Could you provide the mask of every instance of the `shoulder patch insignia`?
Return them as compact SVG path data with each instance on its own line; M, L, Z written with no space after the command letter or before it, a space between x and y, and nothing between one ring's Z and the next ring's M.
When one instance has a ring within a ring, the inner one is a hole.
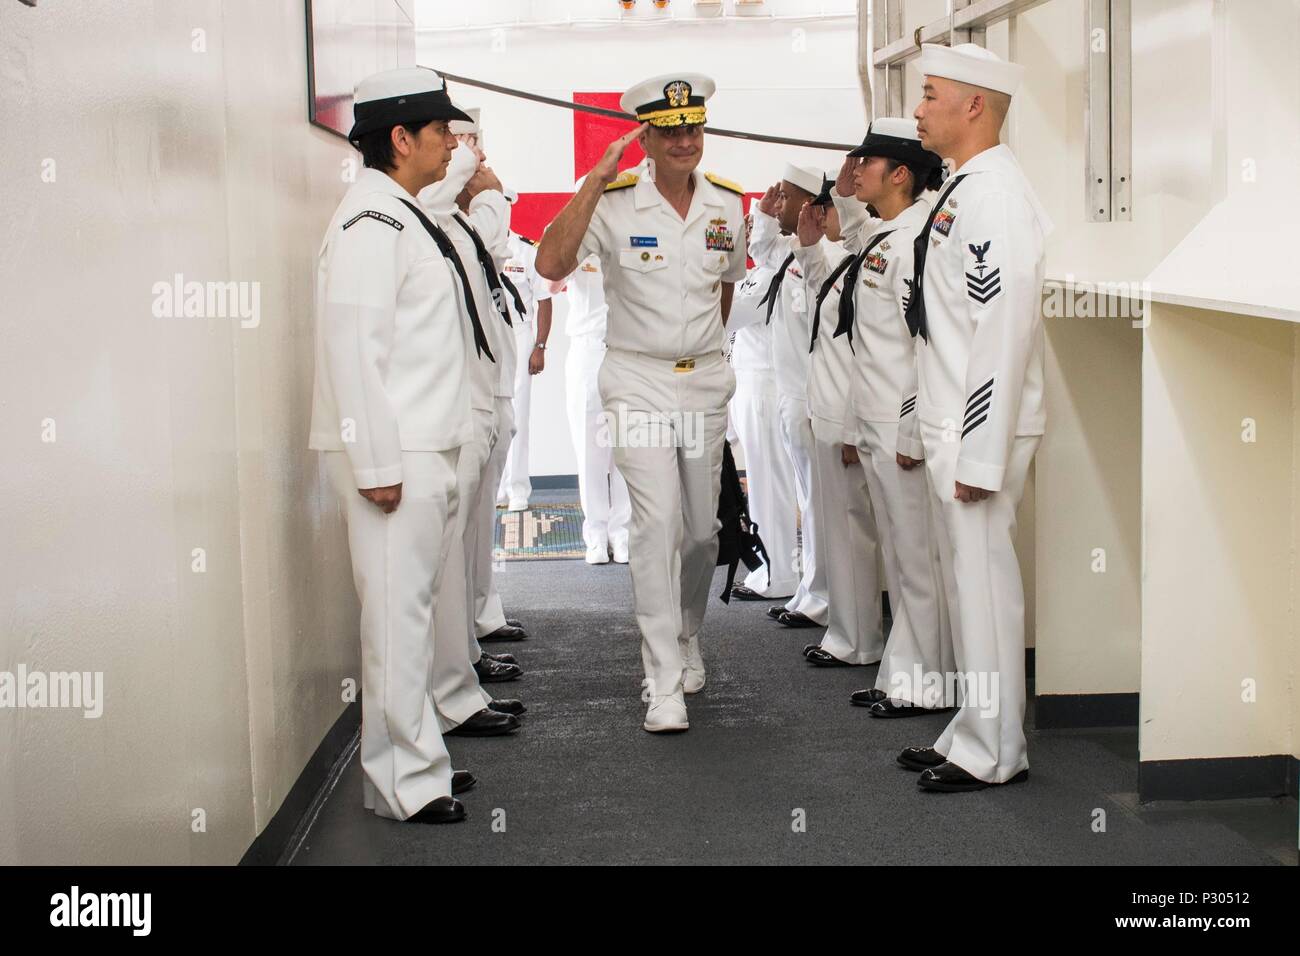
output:
M734 182L719 176L711 172L707 172L704 177L710 182L719 187L737 194L743 197L745 192L742 187Z
M639 181L639 177L636 173L625 172L605 187L605 192L621 189L635 185Z
M390 226L400 232L404 229L403 223L390 216L374 210L365 210L342 225L343 231L365 218L372 218Z

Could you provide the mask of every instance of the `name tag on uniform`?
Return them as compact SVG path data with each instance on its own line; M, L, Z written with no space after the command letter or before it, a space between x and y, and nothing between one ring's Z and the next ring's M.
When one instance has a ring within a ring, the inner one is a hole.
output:
M630 241L631 247L657 247L658 243L656 237L645 237L631 236Z

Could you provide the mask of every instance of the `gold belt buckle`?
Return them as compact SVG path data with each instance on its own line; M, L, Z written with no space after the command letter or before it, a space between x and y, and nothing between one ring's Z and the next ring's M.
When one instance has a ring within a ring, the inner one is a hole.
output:
M695 365L695 358L678 359L674 366L674 372L679 373L688 372L694 369Z

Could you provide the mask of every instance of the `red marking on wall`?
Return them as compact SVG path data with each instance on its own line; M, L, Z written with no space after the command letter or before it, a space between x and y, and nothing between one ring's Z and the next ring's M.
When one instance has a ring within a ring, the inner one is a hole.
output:
M542 193L520 193L517 202L512 206L510 227L512 231L535 241L540 239L545 228L572 197L572 192L556 193Z
M587 173L601 157L610 143L637 126L635 122L573 111L574 181ZM573 101L578 104L620 111L619 101L622 94L611 92L574 92ZM626 150L619 164L620 169L630 168L641 161L644 154L639 144L633 142Z

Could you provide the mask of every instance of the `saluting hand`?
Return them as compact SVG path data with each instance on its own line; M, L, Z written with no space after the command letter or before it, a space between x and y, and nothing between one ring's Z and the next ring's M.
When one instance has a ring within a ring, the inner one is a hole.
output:
M491 191L504 192L503 185L492 169L485 164L481 164L465 185L465 191L471 198L485 191Z
M607 185L615 180L619 174L618 164L629 145L650 127L648 123L642 123L632 130L612 142L607 148L602 157L588 174L588 178L594 178L603 185Z
M850 197L856 195L856 188L854 182L854 175L859 161L855 158L849 157L844 160L836 179L836 192L842 197Z
M814 206L808 201L800 209L796 233L801 245L805 247L815 245L825 234L825 211L822 207Z
M768 188L759 203L759 210L766 215L772 217L776 217L779 211L780 195L780 184L778 183Z

